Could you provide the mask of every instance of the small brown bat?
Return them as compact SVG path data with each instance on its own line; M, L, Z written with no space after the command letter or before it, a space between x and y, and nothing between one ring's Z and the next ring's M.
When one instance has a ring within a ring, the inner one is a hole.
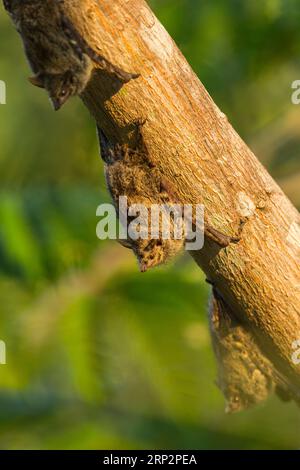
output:
M9 13L23 41L26 55L30 65L35 75L28 80L34 85L46 89L55 110L59 109L72 96L80 95L86 87L92 75L95 63L108 73L114 76L123 83L127 82L138 77L139 75L125 72L110 62L97 52L92 49L78 32L71 22L65 15L62 8L64 0L54 0L50 1L40 0L3 0L4 6Z
M105 173L108 188L117 210L119 205L119 199L122 195L127 197L128 205L143 204L147 209L148 218L145 223L147 234L146 238L119 240L121 244L133 250L138 259L140 268L143 272L152 267L162 264L180 252L185 246L186 227L182 224L182 237L178 240L175 236L176 222L172 213L170 219L170 239L165 239L162 235L161 225L157 231L160 237L152 238L147 222L156 223L151 217L151 208L155 205L162 206L173 209L178 203L175 192L170 183L163 177L158 168L152 164L147 147L144 140L142 130L144 123L139 121L136 125L136 136L134 145L124 144L111 144L102 130L98 128L98 132L102 158L105 163ZM223 249L231 243L237 243L240 239L224 235L205 223L204 228L204 235Z
M172 205L170 198L163 185L161 175L151 162L149 158L148 151L143 139L142 130L143 123L136 123L136 143L133 147L128 144L112 144L107 138L102 130L98 128L98 132L101 151L101 156L105 164L105 173L107 185L118 212L120 196L126 196L128 201L128 207L138 204L142 204L147 210L148 217L144 227L147 232L147 239L140 238L133 240L129 237L125 240L118 240L122 245L133 250L138 260L140 269L143 273L150 268L164 263L183 249L185 241L183 238L178 240L174 239L174 226L170 229L171 239L163 239L159 230L159 239L152 239L148 235L148 223L151 219L151 207L153 204ZM130 216L128 218L130 222Z
M225 302L216 288L213 287L213 292L209 309L209 317L212 342L217 361L218 375L217 384L225 396L226 402L226 412L231 413L241 411L249 408L265 400L271 393L275 392L282 400L287 401L292 398L289 388L284 378L275 369L271 362L261 351L252 333L246 325L242 325L236 320L232 311Z

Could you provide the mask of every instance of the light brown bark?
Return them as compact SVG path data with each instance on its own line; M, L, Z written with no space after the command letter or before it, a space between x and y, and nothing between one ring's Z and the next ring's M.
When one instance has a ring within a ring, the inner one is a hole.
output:
M120 88L101 70L96 71L83 96L83 100L99 125L113 142L126 141L131 122L146 118L143 134L153 162L176 189L181 203L203 203L210 225L221 232L234 236L237 232L241 216L247 218L240 243L221 249L208 240L202 250L191 254L213 283L239 320L251 329L264 353L287 379L295 397L300 389L300 366L292 362L292 343L300 338L300 268L299 213L232 127L225 116L218 108L173 41L154 15L144 0L66 0L63 7L77 29L91 46L112 62L128 72L141 74L140 78L131 81Z

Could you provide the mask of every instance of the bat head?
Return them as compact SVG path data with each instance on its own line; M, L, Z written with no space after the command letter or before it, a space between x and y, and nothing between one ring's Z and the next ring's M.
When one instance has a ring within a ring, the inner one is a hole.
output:
M150 269L165 263L174 256L176 256L183 249L184 245L184 240L167 240L159 239L147 240L139 239L133 244L132 248L138 260L139 266L141 272L145 272Z
M76 78L71 72L68 71L62 74L52 74L42 73L30 78L29 80L33 85L41 88L45 88L49 92L49 97L55 111L59 110L68 100L69 98L78 94L82 91L80 84Z
M45 87L49 93L49 97L55 111L59 110L67 101L71 96L77 95L77 88L74 82L74 78L71 73L65 72L67 73L61 74L53 75L47 79L45 83Z

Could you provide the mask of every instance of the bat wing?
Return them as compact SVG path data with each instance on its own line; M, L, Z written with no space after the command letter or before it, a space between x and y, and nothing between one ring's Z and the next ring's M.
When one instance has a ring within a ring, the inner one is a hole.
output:
M75 51L81 59L84 53L93 61L99 65L100 65L102 69L115 76L121 81L125 83L129 82L131 80L139 77L139 74L128 73L124 71L115 65L114 65L102 55L92 49L81 35L74 26L72 22L68 19L62 11L61 14L61 22L62 28L73 46Z
M97 126L97 131L99 142L101 154L101 157L106 164L113 164L116 160L115 151L115 147L108 139L105 134L99 126Z
M8 12L16 26L17 26L18 11L20 6L20 0L3 0L3 4L6 11Z
M5 9L10 13L12 12L13 8L13 4L16 3L15 0L3 0L3 4Z

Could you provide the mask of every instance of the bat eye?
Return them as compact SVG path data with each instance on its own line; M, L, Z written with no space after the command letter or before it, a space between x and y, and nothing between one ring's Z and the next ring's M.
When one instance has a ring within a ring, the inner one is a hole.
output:
M62 89L61 92L61 97L62 97L66 96L67 92L66 89Z

